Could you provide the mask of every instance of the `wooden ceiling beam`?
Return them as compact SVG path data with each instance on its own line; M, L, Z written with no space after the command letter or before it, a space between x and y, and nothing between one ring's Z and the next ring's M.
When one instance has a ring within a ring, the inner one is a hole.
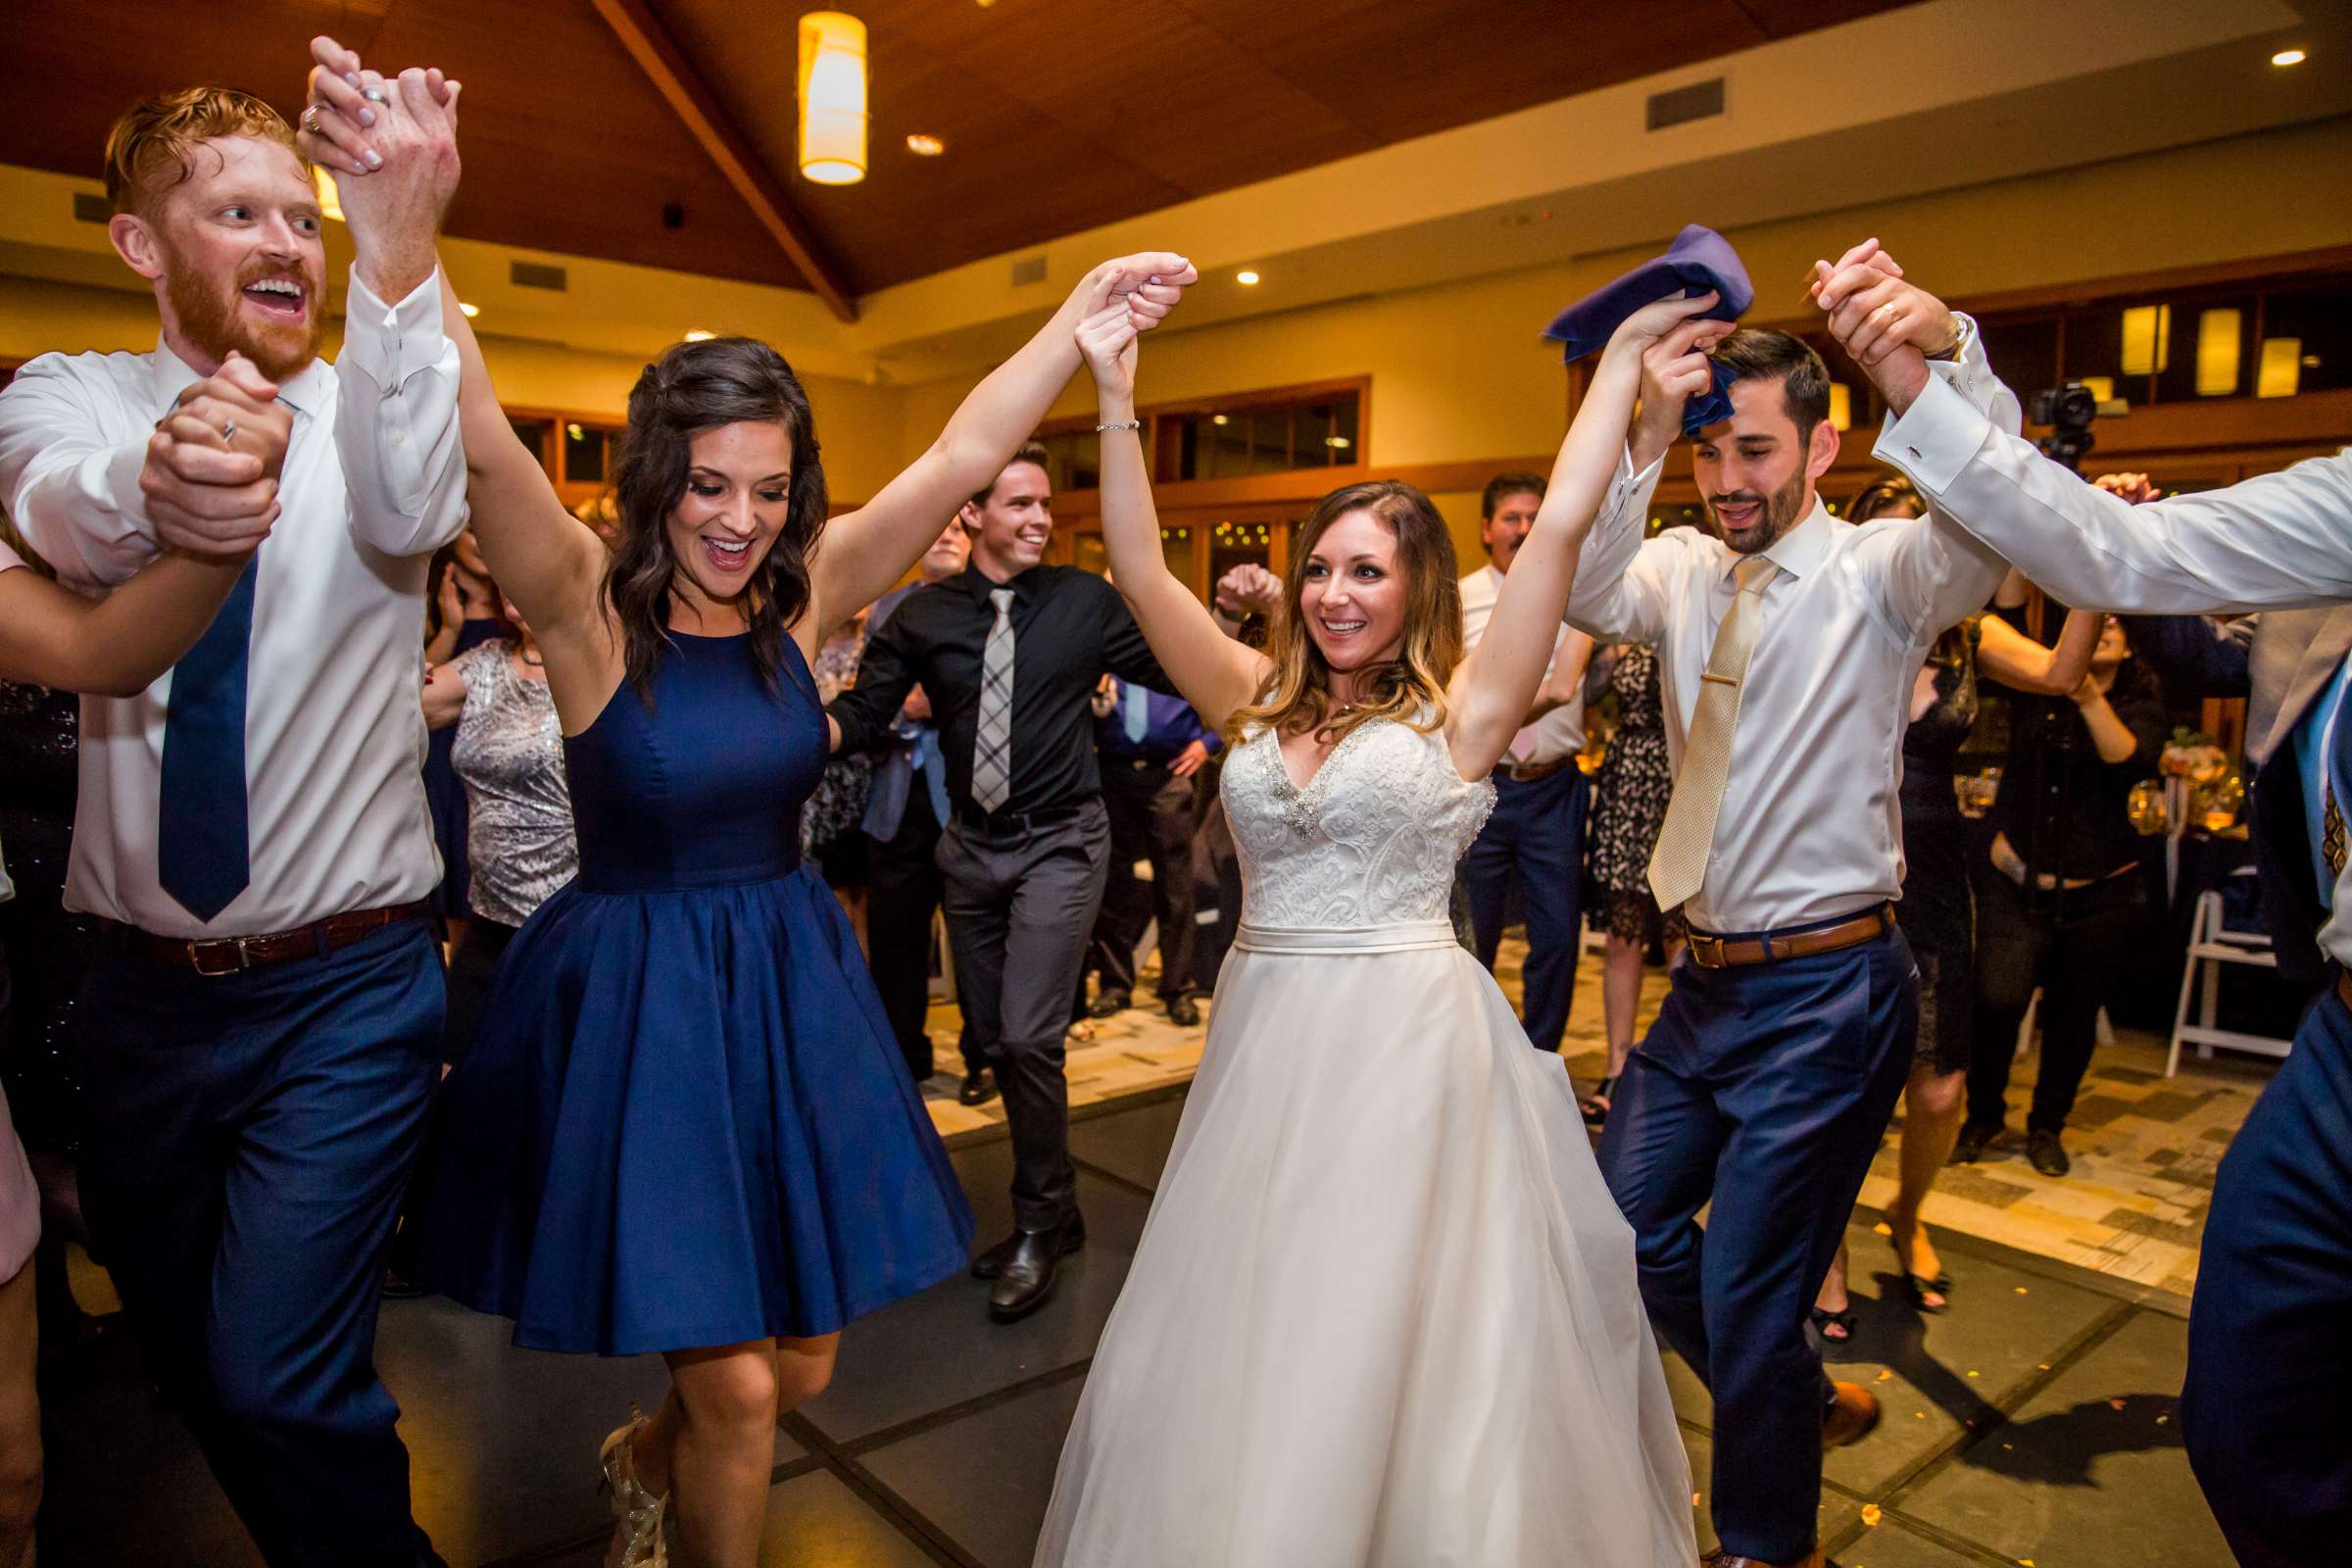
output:
M663 24L643 0L590 0L595 9L660 93L817 294L843 322L857 319L857 305L845 278L793 204L778 178L724 111Z

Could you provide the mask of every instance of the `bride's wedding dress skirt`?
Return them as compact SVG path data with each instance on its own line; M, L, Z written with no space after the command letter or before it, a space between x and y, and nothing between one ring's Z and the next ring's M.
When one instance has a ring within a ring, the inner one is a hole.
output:
M1207 1045L1142 1244L1090 1373L1035 1561L1073 1568L1689 1568L1695 1562L1689 1466L1637 1286L1632 1235L1601 1182L1561 1058L1532 1050L1505 998L1441 920L1335 931L1248 927L1220 978Z

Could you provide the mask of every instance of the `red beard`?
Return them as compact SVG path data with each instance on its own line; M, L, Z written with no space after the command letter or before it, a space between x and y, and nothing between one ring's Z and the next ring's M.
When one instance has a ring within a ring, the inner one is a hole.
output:
M318 359L325 330L317 280L303 277L308 309L304 319L281 324L256 321L241 315L242 287L262 277L282 274L281 269L256 267L226 286L187 266L167 248L166 294L182 333L191 346L213 361L222 361L233 350L252 362L266 378L281 384Z

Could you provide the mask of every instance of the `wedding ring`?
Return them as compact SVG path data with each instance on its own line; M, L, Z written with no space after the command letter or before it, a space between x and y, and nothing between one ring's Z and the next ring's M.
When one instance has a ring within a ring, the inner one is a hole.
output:
M388 101L385 93L375 87L364 87L362 91L362 96L368 101L377 104L383 104Z
M301 118L302 128L313 135L320 134L320 126L318 119L318 105L313 104L306 108Z
M232 442L237 429L236 420L232 416L225 419L221 429L221 433L224 444Z

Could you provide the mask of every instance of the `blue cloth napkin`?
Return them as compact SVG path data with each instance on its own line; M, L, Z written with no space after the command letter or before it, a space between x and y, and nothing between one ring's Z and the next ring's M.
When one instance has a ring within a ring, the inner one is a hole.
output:
M1637 268L1561 311L1542 335L1562 342L1565 364L1602 349L1624 321L1641 309L1679 291L1690 296L1714 291L1719 303L1705 314L1705 318L1735 321L1753 304L1754 290L1735 250L1719 233L1695 223L1686 226L1663 255ZM1730 371L1717 365L1711 391L1689 400L1684 411L1684 431L1694 438L1702 427L1731 417Z

